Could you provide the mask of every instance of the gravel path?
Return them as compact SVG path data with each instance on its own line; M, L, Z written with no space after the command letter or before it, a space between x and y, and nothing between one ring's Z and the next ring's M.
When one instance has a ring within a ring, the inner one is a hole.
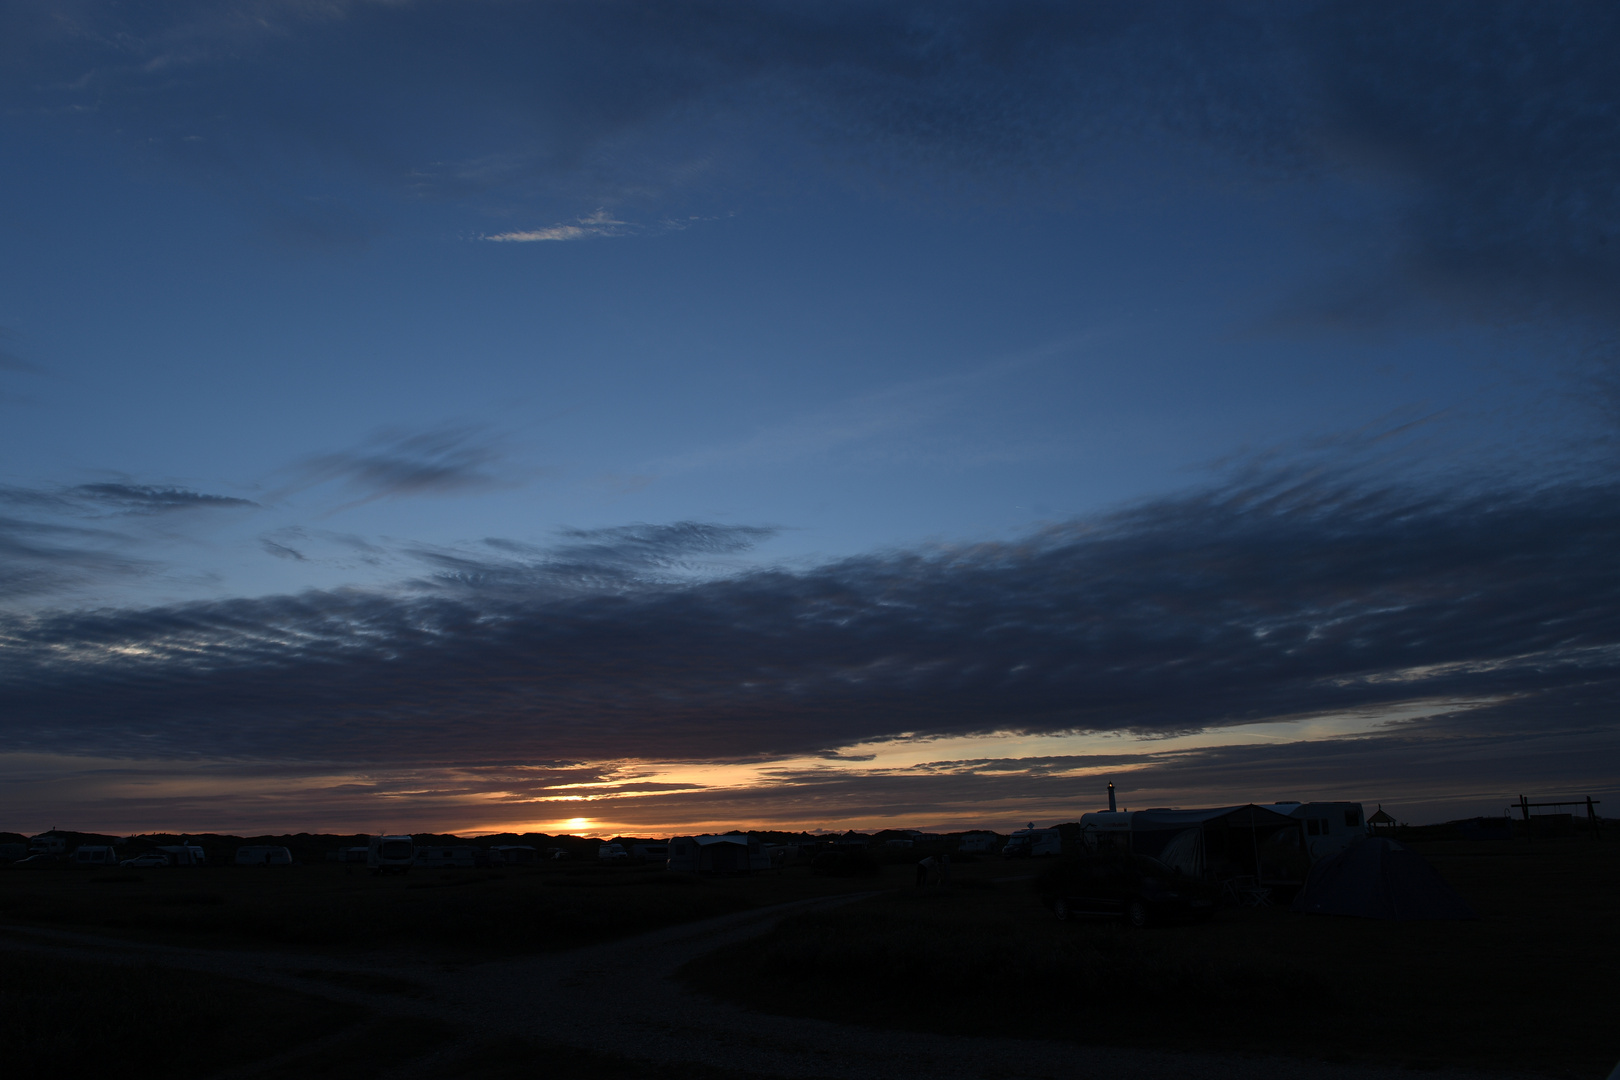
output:
M245 978L360 1003L386 1013L447 1019L478 1039L511 1033L646 1061L704 1066L762 1077L882 1080L1377 1080L1412 1080L1413 1071L1274 1058L1084 1047L1042 1040L883 1031L810 1019L762 1015L697 994L673 978L680 965L717 947L765 933L785 914L860 898L837 897L790 904L686 924L619 941L561 953L458 966L403 954L369 955L363 958L189 949L145 945L62 931L9 928L0 938L0 947L42 949L104 962L148 962ZM1439 1080L1503 1080L1504 1075L1449 1070L1428 1074ZM431 1071L431 1060L414 1064L401 1079Z

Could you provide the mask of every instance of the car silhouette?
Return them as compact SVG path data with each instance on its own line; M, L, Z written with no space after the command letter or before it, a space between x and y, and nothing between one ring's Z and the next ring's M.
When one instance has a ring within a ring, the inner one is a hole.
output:
M122 860L119 865L124 868L147 868L168 866L170 862L168 856L158 852L149 852L129 859Z

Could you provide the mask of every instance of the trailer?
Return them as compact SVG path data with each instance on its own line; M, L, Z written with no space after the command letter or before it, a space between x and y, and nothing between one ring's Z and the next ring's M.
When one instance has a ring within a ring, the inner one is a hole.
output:
M417 848L413 865L425 869L467 869L475 867L482 861L487 861L487 856L480 861L480 851L470 846L459 845L457 846L429 846Z
M206 865L206 851L200 846L183 844L160 846L155 849L168 857L169 865L183 866Z
M116 866L119 862L116 849L110 846L100 845L84 845L76 848L73 854L73 864L80 866L104 866L109 865Z
M267 866L290 865L294 862L290 849L284 846L268 845L249 845L238 848L235 853L235 864L239 866Z
M1153 857L1165 865L1192 876L1223 880L1245 877L1264 887L1296 888L1304 883L1310 860L1303 843L1303 821L1274 806L1248 805L1188 810L1161 808L1139 811L1100 811L1081 815L1081 844L1090 851L1112 850Z
M1305 849L1313 863L1336 854L1359 840L1367 838L1370 834L1362 804L1350 802L1313 802L1305 803L1286 801L1267 805L1268 807L1302 822Z
M408 873L416 858L416 845L411 835L379 835L371 838L368 846L366 863L374 875Z
M721 834L689 837L676 837L671 840L667 867L670 871L708 873L741 873L771 869L771 860L759 839L752 834Z

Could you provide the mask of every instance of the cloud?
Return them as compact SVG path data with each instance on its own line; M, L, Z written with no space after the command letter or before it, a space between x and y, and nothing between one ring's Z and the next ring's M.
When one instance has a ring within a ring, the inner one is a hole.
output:
M347 509L380 500L409 497L465 495L500 488L511 482L492 470L503 455L474 428L441 428L417 433L385 433L356 448L308 457L294 468L295 479L277 494L281 496L331 482L339 485L354 497L337 509Z
M42 521L0 516L0 603L51 595L108 581L141 575L154 569L155 563L127 554L131 539L113 531L70 526Z
M817 753L889 736L1086 730L1159 734L1436 698L1513 699L1524 731L1534 731L1537 700L1577 702L1546 724L1613 725L1605 706L1620 677L1620 587L1610 553L1620 549L1620 493L1608 483L1448 494L1287 476L1135 506L1101 519L1046 529L1016 542L870 555L794 573L772 570L683 578L637 572L679 562L683 551L727 550L753 537L698 527L584 534L565 566L605 552L600 588L575 571L571 589L537 588L518 574L469 579L473 587L396 593L342 590L142 609L13 616L0 625L0 729L17 749L77 743L104 751L187 752L303 759L443 763L474 758L745 760Z
M153 574L161 568L158 561L135 554L144 540L136 521L161 515L169 519L194 512L257 507L252 501L174 486L153 486L114 482L98 482L68 486L36 487L0 486L0 503L13 509L13 515L0 515L0 603L63 596ZM106 527L116 520L118 528Z
M589 216L580 218L575 224L560 224L536 230L506 232L482 237L485 241L519 243L574 240L598 237L611 237L627 235L639 230L623 221L617 220L602 209Z
M78 485L67 490L66 495L92 504L108 506L129 514L155 514L186 510L237 508L254 508L259 504L247 499L202 493L183 488L134 485L119 483L95 483Z
M559 531L564 543L543 547L496 538L486 539L476 550L415 545L408 553L434 570L427 583L474 590L554 592L645 586L712 571L717 561L746 552L781 531L773 527L733 525L685 521L664 525L642 524L588 530L566 529Z
M300 562L308 562L307 556L297 549L285 544L261 537L260 542L262 548L270 555L286 560Z
M142 9L90 3L48 17L25 6L0 15L0 39L9 44L0 98L12 114L88 126L251 201L273 222L310 219L312 231L354 234L355 204L380 208L379 190L405 205L433 199L509 219L546 214L561 224L487 234L502 243L579 239L632 228L601 211L574 219L581 206L645 207L644 217L677 220L756 196L796 199L807 185L853 185L911 201L919 195L1053 206L1097 196L1114 167L1144 146L1211 152L1274 183L1315 185L1354 218L1358 267L1301 298L1298 318L1375 323L1429 304L1489 321L1564 313L1613 320L1620 311L1620 132L1611 121L1620 100L1620 13L1603 3L1406 4L1352 0L1285 7L1196 2L791 4L274 4L253 0ZM285 70L312 72L297 94L286 93Z

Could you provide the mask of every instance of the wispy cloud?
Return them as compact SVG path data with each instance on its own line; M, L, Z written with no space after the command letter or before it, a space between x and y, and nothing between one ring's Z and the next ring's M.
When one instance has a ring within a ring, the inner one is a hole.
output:
M961 371L879 387L853 397L834 406L803 413L740 439L646 463L638 467L644 476L669 475L711 468L750 468L852 452L941 463L966 464L1025 459L1050 451L1051 447L1009 443L1002 437L993 449L968 445L959 426L929 440L918 433L972 408L983 408L983 392L1051 359L1076 354L1095 342L1098 335L1086 334L1062 338Z
M203 509L255 508L259 504L242 498L209 494L176 487L162 487L107 482L78 485L67 490L67 494L93 504L102 505L130 514L154 514Z
M293 468L294 479L276 492L276 497L334 482L352 496L337 511L385 499L472 494L508 486L515 481L511 473L497 468L505 455L482 429L471 427L447 427L418 432L385 432L354 448L306 457Z
M896 735L957 736L996 731L1169 733L1442 698L1503 699L1497 735L1614 724L1610 703L1620 692L1620 594L1609 553L1620 548L1620 499L1611 484L1454 494L1283 477L1143 504L1100 519L1045 529L1016 542L857 557L794 573L774 569L691 576L666 571L697 554L727 554L756 541L761 533L695 524L583 533L551 556L494 543L486 560L429 558L450 588L397 592L346 590L123 611L107 610L8 618L0 626L0 731L19 750L80 739L107 750L414 762L527 758L713 760L813 754Z
M560 224L535 230L515 231L483 236L483 240L495 242L511 242L520 243L577 240L591 238L625 236L640 231L637 227L615 218L605 210L599 210L589 216L581 218L574 223Z
M1615 320L1620 267L1615 55L1620 17L1603 3L1396 6L1343 0L1300 6L1165 2L1026 7L918 2L822 7L716 5L675 9L649 2L603 5L271 4L173 4L134 17L115 5L79 5L66 17L42 20L23 8L0 17L0 37L16 43L14 70L0 87L8 111L80 117L264 206L272 218L319 201L336 186L391 187L509 215L611 194L613 206L643 205L645 220L686 215L720 190L800 190L807 175L901 198L949 190L1002 202L1023 192L1055 204L1092 197L1100 168L1145 139L1208 148L1273 183L1328 183L1360 200L1364 259L1354 279L1313 299L1314 317L1364 323L1424 305L1491 321L1558 311ZM634 228L604 213L485 237L500 242L568 241ZM322 58L312 96L281 93L286 63Z

